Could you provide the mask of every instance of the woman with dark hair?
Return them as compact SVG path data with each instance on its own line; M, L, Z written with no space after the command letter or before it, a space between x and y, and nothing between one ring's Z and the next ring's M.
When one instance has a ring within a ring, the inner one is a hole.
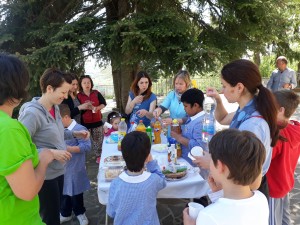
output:
M263 165L263 178L260 190L266 195L268 195L268 188L265 175L270 165L272 153L272 149L279 137L279 131L277 125L277 110L274 96L272 94L269 90L262 85L262 79L258 68L252 61L240 59L225 65L221 71L222 92L229 103L233 103L237 102L239 105L237 112L228 113L223 104L220 96L215 88L207 88L207 95L215 98L217 105L215 112L215 117L218 122L223 125L228 125L232 128L251 131L261 140L266 150L266 159Z
M91 106L87 110L83 111L81 115L81 124L87 128L91 132L92 150L94 151L96 158L96 163L99 163L102 150L103 134L103 128L102 115L101 110L106 106L106 102L104 98L99 91L93 89L94 86L93 81L89 75L85 75L80 77L79 88L80 91L77 96L78 99L81 104L87 103Z
M130 114L130 117L129 122L135 122L137 125L139 122L139 120L143 120L143 122L145 126L149 126L150 124L150 119L153 117L152 114L156 106L157 99L155 94L151 92L152 82L149 76L146 72L142 71L141 71L139 72L138 72L131 86L127 103L125 110L125 114Z
M60 224L60 198L62 194L65 168L65 163L70 159L71 155L66 149L65 139L82 138L88 138L90 134L86 131L71 131L64 129L58 106L67 95L70 88L71 80L69 76L57 69L50 68L45 70L40 79L40 85L42 93L42 97L35 97L29 102L23 104L20 110L19 121L26 126L34 143L37 147L39 152L46 148L46 149L50 149L54 156L54 161L50 163L47 169L45 181L39 193L40 205L40 214L44 222L48 225L55 225Z
M87 103L80 104L80 103L77 97L78 91L79 80L76 74L70 73L67 74L71 77L72 81L68 95L68 98L63 100L62 104L63 103L66 104L69 106L71 113L71 118L76 120L77 123L81 124L81 114L80 112L84 110L88 110L90 106L90 103L86 102Z
M180 70L175 76L173 82L173 84L174 90L170 91L164 100L159 107L158 107L154 110L153 115L154 117L158 117L167 110L171 111L170 112L170 118L163 119L164 123L170 124L172 123L172 119L180 119L186 117L187 117L183 104L181 102L181 95L187 90L191 87L191 81L189 72L185 70Z
M0 53L0 145L0 181L1 185L0 198L0 224L5 224L42 225L43 223L39 214L39 199L37 195L43 184L48 164L52 162L54 158L54 154L48 149L43 149L39 154L27 130L20 122L12 118L13 109L19 105L22 100L27 97L27 88L29 81L29 74L23 63L16 57Z

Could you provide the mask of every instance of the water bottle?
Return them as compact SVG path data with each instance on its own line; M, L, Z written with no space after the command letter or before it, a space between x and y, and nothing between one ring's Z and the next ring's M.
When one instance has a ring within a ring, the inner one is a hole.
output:
M131 123L130 121L130 128L128 129L128 133L135 131L136 129L137 124L136 123L132 121Z
M118 150L121 150L121 142L125 136L127 131L127 125L125 121L125 118L122 118L121 121L118 126Z
M215 120L214 115L212 110L211 109L210 113L205 113L203 121L202 136L202 140L207 143L209 142L215 133Z
M213 113L216 107L216 102L214 98L210 97L205 97L203 104L203 109L205 113L209 114L212 110Z

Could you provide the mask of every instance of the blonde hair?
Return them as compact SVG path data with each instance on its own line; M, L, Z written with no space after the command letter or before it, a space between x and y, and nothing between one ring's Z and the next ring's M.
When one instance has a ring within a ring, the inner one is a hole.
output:
M191 81L189 72L186 70L180 70L175 76L173 82L173 86L175 89L175 82L177 78L179 78L183 80L186 84L186 85L188 89L191 85Z

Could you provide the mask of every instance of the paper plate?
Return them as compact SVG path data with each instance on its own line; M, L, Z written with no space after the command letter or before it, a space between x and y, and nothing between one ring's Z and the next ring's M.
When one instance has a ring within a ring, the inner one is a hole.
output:
M152 145L151 149L156 152L163 153L163 152L167 152L168 150L167 144L155 144L153 145Z
M104 166L108 167L121 166L125 166L125 162L122 156L120 155L116 155L112 156L109 156L104 159Z

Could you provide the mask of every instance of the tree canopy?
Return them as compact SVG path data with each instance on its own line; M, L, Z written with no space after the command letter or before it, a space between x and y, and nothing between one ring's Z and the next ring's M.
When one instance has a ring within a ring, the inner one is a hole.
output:
M299 53L297 44L299 39L299 5L296 1L277 0L244 0L238 1L224 0L87 0L9 0L0 7L1 16L0 27L0 49L21 56L28 64L32 76L30 88L32 94L38 94L38 80L45 68L54 66L65 70L69 70L79 74L84 72L84 60L91 55L99 59L102 64L108 63L112 65L114 86L118 108L122 111L125 107L127 100L129 87L137 71L142 69L149 71L154 79L158 75L168 76L175 73L184 65L191 72L204 73L213 69L218 66L251 53L255 56L268 53L270 45L278 55L283 54L292 59L299 60Z

